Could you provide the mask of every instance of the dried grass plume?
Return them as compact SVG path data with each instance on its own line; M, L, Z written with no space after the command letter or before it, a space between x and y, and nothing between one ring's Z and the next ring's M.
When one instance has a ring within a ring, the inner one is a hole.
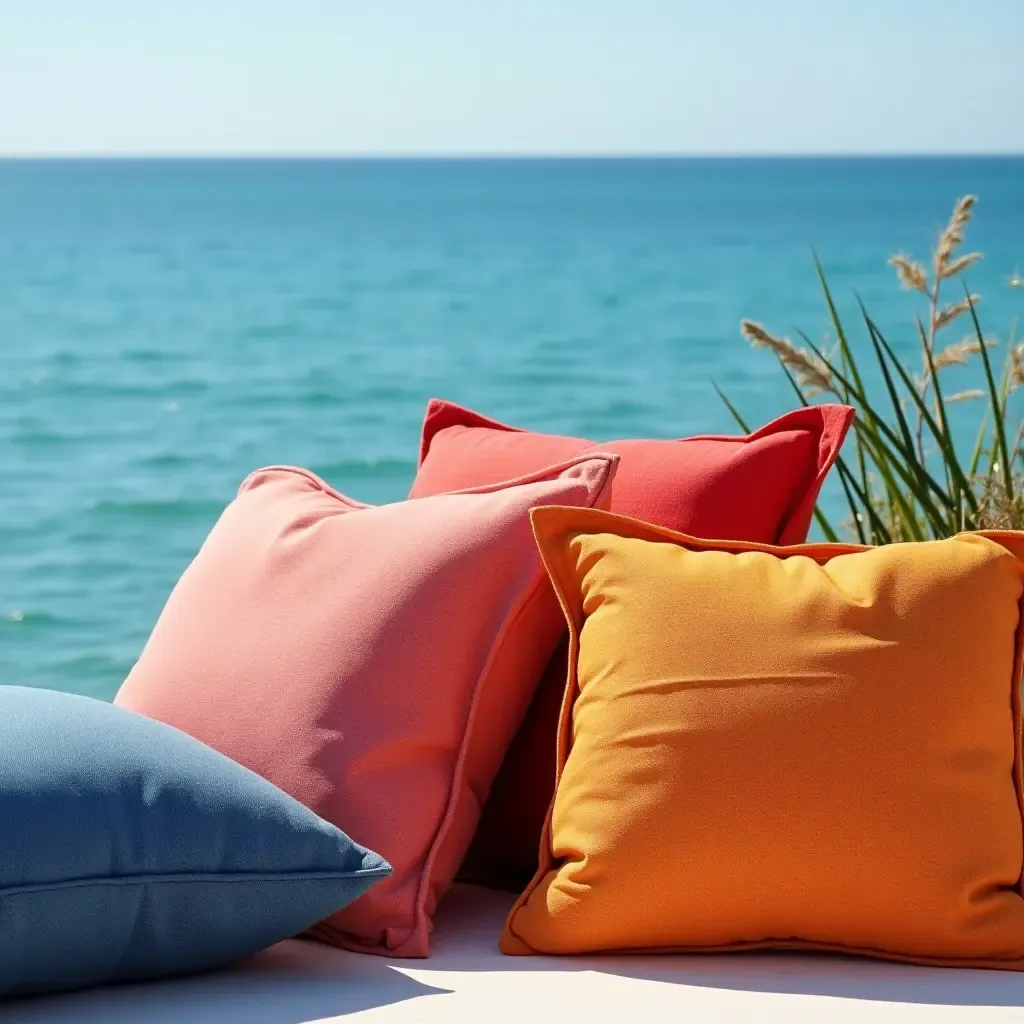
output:
M789 339L773 335L760 324L749 320L741 320L741 333L754 347L765 348L773 351L783 365L792 372L794 377L809 396L835 391L830 371L826 363L815 355L793 344Z
M967 195L956 200L951 218L941 235L934 256L934 275L936 279L952 276L951 267L955 265L951 260L954 250L962 244L966 228L970 221L973 209L977 201L977 196ZM977 258L977 253L968 255Z
M927 273L923 266L904 254L900 253L893 256L888 261L896 270L901 287L907 290L915 290L927 296L930 292Z

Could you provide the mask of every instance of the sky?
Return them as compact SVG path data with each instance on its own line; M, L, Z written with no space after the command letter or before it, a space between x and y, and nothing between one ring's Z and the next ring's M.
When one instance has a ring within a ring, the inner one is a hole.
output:
M383 0L0 0L0 155L384 155L977 153L1024 152L1024 0Z

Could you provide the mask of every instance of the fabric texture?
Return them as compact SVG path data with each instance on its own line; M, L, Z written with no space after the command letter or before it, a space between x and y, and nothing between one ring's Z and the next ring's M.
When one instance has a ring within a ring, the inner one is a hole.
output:
M838 404L809 407L786 414L745 437L707 436L673 440L621 440L598 445L583 439L530 432L508 426L446 401L434 399L428 405L422 432L419 469L411 493L414 498L494 482L597 449L620 454L621 461L612 490L610 510L696 536L785 544L805 541L818 493L852 423L853 409ZM498 775L462 873L462 878L520 891L536 869L541 827L553 793L558 715L565 686L567 637L563 641L543 673L534 699Z
M966 534L947 540L866 548L838 545L780 547L699 540L622 517L570 509L540 509L533 516L537 538L569 622L571 670L559 733L559 776L538 873L511 913L501 943L505 953L580 953L604 950L706 951L766 947L814 948L936 964L1023 969L1024 943L1020 685L1024 534Z
M261 470L246 480L170 597L141 656L116 698L116 702L177 726L252 769L386 857L395 870L389 879L316 928L315 936L349 949L399 956L427 956L431 915L464 856L500 760L525 711L535 681L565 625L532 537L528 510L544 503L591 505L605 501L617 456L587 455L501 486L372 508L353 502L307 471L282 466Z
M388 864L268 782L175 729L92 698L5 685L0 696L0 998L192 972L218 966L295 935L357 897L389 873Z

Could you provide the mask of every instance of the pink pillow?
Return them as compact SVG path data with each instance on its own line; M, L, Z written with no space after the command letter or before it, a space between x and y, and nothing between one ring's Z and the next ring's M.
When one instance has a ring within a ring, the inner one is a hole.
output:
M431 915L465 854L491 783L565 623L533 542L528 511L540 505L604 506L618 457L589 454L505 484L372 508L350 500L307 471L285 467L262 469L247 479L174 589L136 666L117 695L116 703L178 727L262 775L391 862L393 876L314 929L316 936L346 948L395 956L427 956Z

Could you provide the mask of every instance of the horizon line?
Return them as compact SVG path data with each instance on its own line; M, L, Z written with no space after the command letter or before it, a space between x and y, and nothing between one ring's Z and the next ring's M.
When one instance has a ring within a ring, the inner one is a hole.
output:
M1024 157L1023 149L984 151L878 151L680 152L664 151L610 152L506 151L484 152L368 152L364 153L326 152L202 152L176 151L108 152L0 153L0 162L80 161L84 162L147 161L255 161L414 162L563 161L600 161L802 160L1018 159Z

